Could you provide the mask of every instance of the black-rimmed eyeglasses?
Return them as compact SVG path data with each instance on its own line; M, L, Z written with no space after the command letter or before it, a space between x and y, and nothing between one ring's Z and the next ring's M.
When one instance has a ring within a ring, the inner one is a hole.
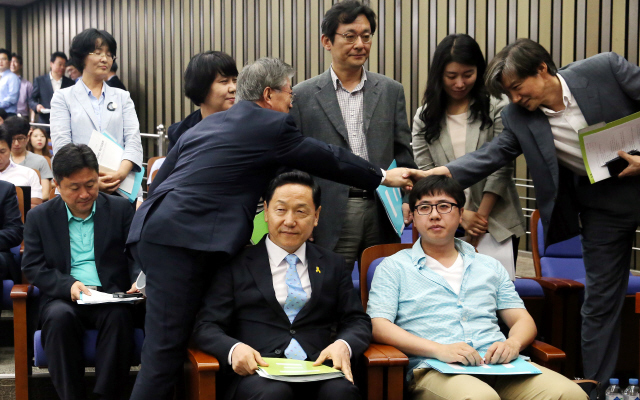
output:
M427 203L419 204L415 207L415 211L420 215L430 215L434 207L439 214L446 214L451 213L454 206L459 208L460 206L458 204L449 202L442 202L435 204L429 204Z

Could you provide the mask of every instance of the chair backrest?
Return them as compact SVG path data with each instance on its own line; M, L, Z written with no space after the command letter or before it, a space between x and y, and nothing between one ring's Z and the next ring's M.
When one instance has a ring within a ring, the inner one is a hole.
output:
M380 262L385 258L405 249L411 248L414 245L410 243L393 243L373 246L364 250L361 256L360 273L360 284L361 298L364 310L366 311L369 290L375 269Z
M18 186L15 187L16 190L19 208L20 209L22 222L24 223L25 219L24 198L24 194L22 188Z
M535 210L532 215L530 225L532 245L532 252L536 277L549 277L571 279L580 279L585 277L585 269L582 257L582 248L579 236L545 247L543 226L540 217L539 210Z
M162 156L157 156L149 159L147 163L147 183L149 183L153 180L154 176L154 172L158 170L160 168L153 169L153 166L156 161L160 159L164 159L166 157Z
M31 168L37 173L39 181L41 180L41 174L39 170L34 168Z

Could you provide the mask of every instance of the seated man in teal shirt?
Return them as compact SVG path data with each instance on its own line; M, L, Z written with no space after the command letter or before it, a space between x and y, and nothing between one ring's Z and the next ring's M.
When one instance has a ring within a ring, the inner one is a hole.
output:
M483 400L506 399L588 399L587 394L577 385L561 375L537 365L543 374L530 376L446 375L430 368L425 359L437 359L444 362L476 366L486 364L499 364L511 362L534 340L537 331L533 320L524 307L505 268L494 258L476 253L472 246L453 237L461 221L465 196L463 189L455 180L444 176L430 176L418 182L410 193L409 204L413 213L414 225L422 237L411 247L385 259L376 270L373 278L367 312L372 319L373 341L393 345L410 356L410 398L416 400L439 399L479 399ZM510 330L507 340L498 325L498 315Z
M139 271L132 259L125 254L125 243L134 212L128 201L121 197L102 194L98 190L98 163L92 150L86 145L68 144L60 149L53 161L53 173L60 195L29 212L24 234L25 250L21 268L28 280L40 289L40 320L44 350L48 360L51 377L59 397L64 400L87 398L84 382L83 336L85 329L98 329L96 380L94 392L104 399L122 399L120 391L129 372L133 350L133 327L132 304L120 304L80 305L75 302L83 296L91 296L91 289L108 293L123 292L132 293L137 291L134 283Z

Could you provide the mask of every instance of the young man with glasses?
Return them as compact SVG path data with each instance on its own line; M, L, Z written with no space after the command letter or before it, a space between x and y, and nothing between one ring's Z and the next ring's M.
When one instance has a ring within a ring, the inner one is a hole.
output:
M372 283L367 312L372 319L374 341L392 345L410 356L409 391L412 399L466 398L471 399L587 399L587 394L577 385L561 375L537 365L543 374L526 377L490 375L480 376L443 374L429 367L425 359L437 359L444 362L475 366L487 364L501 364L510 362L534 340L537 332L535 324L515 290L506 270L496 259L475 252L474 247L454 237L462 218L465 195L461 186L453 179L442 176L431 176L418 182L410 193L409 204L413 214L414 224L421 236L411 249L404 250L384 260L376 270ZM498 316L509 328L508 339L503 335L498 325Z
M331 54L331 67L320 75L296 85L293 90L296 97L290 112L302 134L349 150L380 168L388 168L395 158L398 166L416 168L410 146L410 131L407 119L404 90L401 84L383 75L370 72L364 69L372 45L376 28L376 15L370 7L357 1L345 1L335 4L326 13L323 20L321 41L325 50ZM375 193L324 180L317 180L322 188L325 213L314 233L315 243L344 256L351 269L365 248L379 244L396 242L400 240L389 221L381 202L375 199Z
M49 200L50 180L54 178L48 161L42 156L31 152L27 150L27 145L29 137L30 124L24 119L16 116L8 118L5 122L4 128L11 138L11 159L15 164L27 167L36 170L40 173L40 178L42 189L42 196L43 201Z
M11 154L12 138L5 128L6 122L11 120L11 118L20 118L18 117L10 117L0 128L0 180L9 182L17 186L31 187L31 208L42 203L42 187L37 174L33 169L14 163L11 159Z

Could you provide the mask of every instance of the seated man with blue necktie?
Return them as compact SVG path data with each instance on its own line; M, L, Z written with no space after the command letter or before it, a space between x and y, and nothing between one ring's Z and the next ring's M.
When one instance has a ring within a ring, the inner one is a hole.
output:
M320 188L306 172L294 171L279 175L270 184L265 195L265 213L269 234L255 246L248 247L226 265L218 269L197 318L194 334L196 346L219 359L222 373L231 377L218 382L228 382L224 399L272 399L276 400L299 399L360 399L359 391L353 383L350 360L358 358L367 348L371 338L371 324L353 287L350 270L343 257L306 241L317 224L320 211ZM313 361L318 365L330 359L334 368L341 369L346 377L317 382L289 383L263 378L256 374L257 367L268 365L261 357L277 357Z
M25 249L21 267L26 278L40 290L40 321L43 345L53 383L59 397L64 400L86 399L84 376L85 369L83 339L85 329L98 329L96 349L96 382L93 391L103 399L122 399L121 390L128 377L134 348L133 335L133 304L106 304L84 305L75 303L84 296L91 296L90 289L108 293L123 292L132 293L137 291L134 282L140 271L133 260L125 254L125 243L134 212L128 201L120 196L112 196L99 193L98 163L95 154L87 145L70 143L60 148L53 160L53 173L60 195L30 211L24 231Z

